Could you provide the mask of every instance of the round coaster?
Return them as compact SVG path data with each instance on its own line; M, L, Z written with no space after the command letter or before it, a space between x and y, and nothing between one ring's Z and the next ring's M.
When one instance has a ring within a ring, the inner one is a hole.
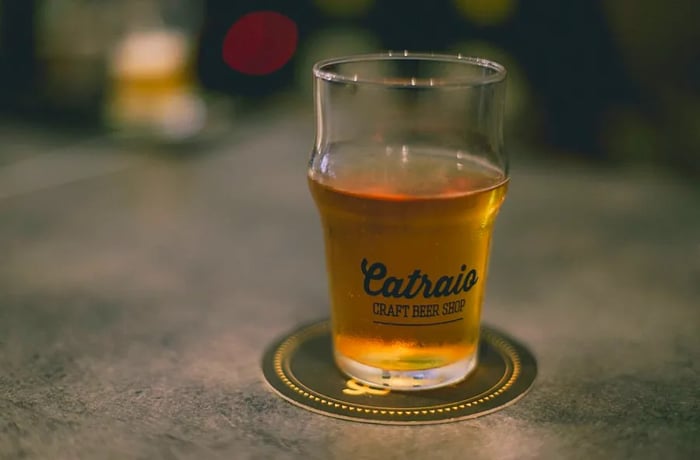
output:
M463 382L432 390L404 392L366 385L346 376L339 371L333 360L329 322L323 321L302 328L283 338L269 348L264 355L262 365L264 375L267 381L278 394L290 402L311 411L328 416L361 422L385 424L426 424L450 422L481 416L501 409L520 399L531 387L537 372L536 360L527 348L500 332L488 327L482 327L479 351L479 363L475 371Z

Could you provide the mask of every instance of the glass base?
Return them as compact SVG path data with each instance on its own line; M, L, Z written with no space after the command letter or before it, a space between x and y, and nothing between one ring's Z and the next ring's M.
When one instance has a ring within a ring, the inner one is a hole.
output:
M442 367L419 370L387 370L366 365L346 357L339 353L334 352L335 361L340 370L357 381L374 386L383 387L401 391L414 391L438 388L462 381L476 368L478 358L476 352L463 360Z

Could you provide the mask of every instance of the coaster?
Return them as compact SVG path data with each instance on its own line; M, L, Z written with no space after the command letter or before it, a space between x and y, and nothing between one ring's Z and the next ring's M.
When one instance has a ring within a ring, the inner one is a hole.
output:
M477 417L499 410L517 401L530 389L537 372L536 360L527 348L500 332L488 327L482 327L478 367L464 382L432 390L404 392L366 385L348 377L339 371L333 360L329 321L323 321L302 328L272 345L264 355L262 365L264 376L275 392L288 401L305 409L327 416L360 422L403 425L445 423Z

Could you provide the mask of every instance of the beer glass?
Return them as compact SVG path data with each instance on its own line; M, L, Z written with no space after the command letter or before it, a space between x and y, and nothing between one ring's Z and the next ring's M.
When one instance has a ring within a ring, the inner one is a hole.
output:
M308 171L308 183L319 212L324 233L331 308L331 325L335 361L340 370L357 381L398 390L423 390L448 385L465 379L477 366L481 308L486 282L493 221L505 196L509 178L502 133L506 71L497 63L473 57L403 53L349 56L322 61L313 66L317 133Z

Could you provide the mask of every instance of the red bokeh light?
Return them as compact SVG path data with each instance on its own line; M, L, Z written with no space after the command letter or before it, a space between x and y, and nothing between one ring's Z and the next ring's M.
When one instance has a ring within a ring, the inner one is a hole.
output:
M238 19L228 30L223 43L223 60L233 69L241 73L249 75L263 75L272 73L283 67L293 56L297 46L298 32L296 23L288 17L275 11L255 11L247 14Z

